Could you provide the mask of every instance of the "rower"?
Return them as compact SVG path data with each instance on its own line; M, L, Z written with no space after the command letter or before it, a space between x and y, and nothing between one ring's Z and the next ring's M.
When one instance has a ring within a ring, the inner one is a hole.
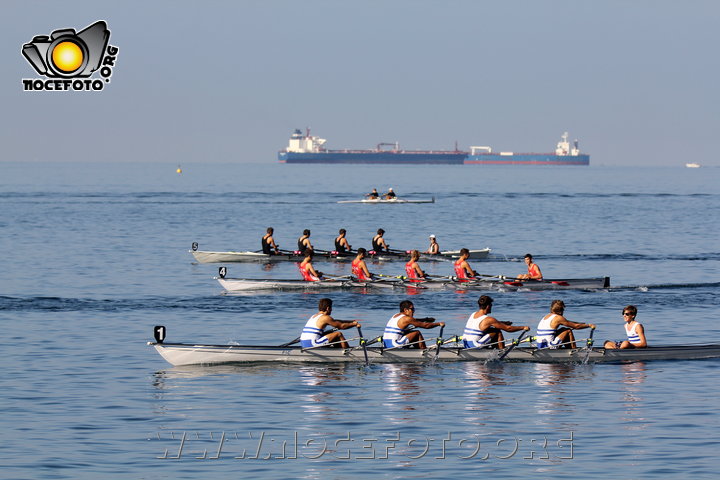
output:
M279 247L275 242L273 238L274 229L272 227L268 227L265 235L261 239L261 246L263 254L270 255L279 254Z
M623 316L625 323L625 329L627 337L627 340L615 342L611 341L606 341L603 348L610 349L622 349L643 348L647 348L647 342L644 332L643 325L636 321L637 309L634 305L628 305L623 310Z
M393 200L397 198L395 193L393 190L393 188L389 188L387 192L383 195L383 198L387 200Z
M430 243L429 247L424 253L428 254L435 255L440 253L440 249L439 245L436 240L436 236L433 234L429 235Z
M314 282L322 281L323 273L315 270L312 264L313 253L313 249L308 249L305 254L305 257L302 262L298 264L298 267L301 275L305 281Z
M529 252L524 256L524 260L527 266L528 274L522 274L517 277L517 280L531 280L542 281L543 277L541 272L539 266L533 262L533 257Z
M422 270L417 262L420 258L420 254L418 250L412 250L410 260L406 263L405 268L408 281L415 283L424 281L426 277L426 273Z
M419 330L412 330L411 326L428 329L440 326L445 327L445 322L434 322L435 319L430 317L419 319L414 318L415 307L410 300L405 300L400 303L400 311L391 317L385 328L383 336L384 347L389 348L405 346L426 349L423 337Z
M372 200L376 200L379 199L379 193L376 188L373 188L372 192L369 193L365 195L367 197Z
M346 238L346 231L343 227L339 231L339 236L335 240L335 250L339 253L343 253L350 252L352 249Z
M536 336L536 346L539 348L576 348L575 339L573 334L573 330L590 328L595 329L594 324L572 322L568 320L563 316L565 305L563 301L559 300L553 300L550 309L550 313L544 316L538 324Z
M466 282L476 280L477 272L472 269L469 265L467 261L469 257L470 253L467 248L462 248L460 251L460 257L454 263L454 268L455 274L457 281L462 282Z
M372 250L376 252L376 253L380 253L384 251L389 251L389 245L385 241L383 237L385 232L382 228L377 230L377 234L373 237L372 242Z
M297 244L299 253L300 252L303 256L306 252L307 249L312 250L314 249L309 239L311 232L309 229L305 229L302 236L298 238Z
M300 338L301 346L307 348L325 345L346 349L350 347L340 331L327 332L323 329L328 325L337 329L342 330L361 325L356 321L342 321L336 320L331 317L332 309L332 300L328 298L323 298L319 300L318 308L319 312L310 317L302 331Z
M502 331L510 332L523 331L530 331L530 326L512 326L512 322L500 321L493 317L489 316L492 310L493 298L484 295L479 297L478 302L479 310L471 314L467 321L462 338L463 342L465 348L483 348L488 347L501 349L505 349L504 339Z
M357 255L355 259L351 262L351 269L357 280L363 282L368 281L372 281L373 275L369 271L364 260L367 254L367 250L361 247L357 251Z

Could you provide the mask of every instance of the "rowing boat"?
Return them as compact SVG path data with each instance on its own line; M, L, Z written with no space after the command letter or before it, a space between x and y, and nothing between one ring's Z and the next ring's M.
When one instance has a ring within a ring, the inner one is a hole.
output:
M168 363L176 366L200 364L205 365L235 363L239 364L265 362L290 363L366 363L365 353L360 346L345 349L327 347L307 349L300 347L233 345L216 345L149 342ZM508 352L502 361L544 363L616 363L658 360L682 360L720 358L720 344L710 345L670 346L656 346L639 349L607 349L600 347L568 349L538 349L534 347L517 347ZM428 363L436 361L445 362L487 362L499 359L504 350L492 349L468 349L458 346L445 344L438 347L434 345L426 350L402 348L394 349L384 349L372 346L365 349L369 363Z
M249 262L261 262L265 263L272 262L288 261L299 262L305 257L298 252L288 251L273 255L265 254L259 251L199 251L197 242L193 242L190 252L198 263L226 263ZM406 261L409 257L408 251L397 250L389 252L381 252L369 251L367 257L374 260L387 261L401 260ZM341 261L354 259L357 253L353 252L315 251L314 260ZM427 261L445 261L454 259L460 256L459 250L448 250L436 255L422 254L421 259ZM476 260L487 258L492 249L489 248L470 250L470 259Z
M228 278L224 276L223 266L219 277L215 277L223 288L229 292L261 290L299 290L364 288L405 288L415 290L501 290L505 291L530 290L587 290L608 288L610 284L610 277L605 277L578 279L561 279L538 281L517 281L498 277L468 282L458 280L454 277L435 278L425 281L413 282L404 277L383 277L369 281L357 281L353 277L343 278L336 278L318 281L309 281L297 279L268 279Z
M435 203L435 198L433 197L430 199L400 199L396 198L388 199L384 199L376 198L372 199L352 200L347 200L339 201L336 203L343 204L355 203L370 204L404 204Z

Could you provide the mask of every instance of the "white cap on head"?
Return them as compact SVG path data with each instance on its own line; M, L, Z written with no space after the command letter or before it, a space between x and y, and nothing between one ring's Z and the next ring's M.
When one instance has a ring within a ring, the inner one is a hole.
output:
M436 238L434 234L432 234L428 237L431 238Z
M389 191L393 191L393 188L391 187L390 186Z

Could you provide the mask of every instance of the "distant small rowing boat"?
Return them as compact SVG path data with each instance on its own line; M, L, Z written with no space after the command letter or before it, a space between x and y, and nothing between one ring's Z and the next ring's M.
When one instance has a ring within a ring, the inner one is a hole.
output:
M339 201L336 203L343 204L353 203L374 204L408 204L412 203L416 204L423 203L435 203L435 196L430 199L400 199L396 198L390 199L382 199L378 198L357 200L347 200Z
M464 348L456 343L443 343L440 338L440 344L436 344L425 350L405 348L388 349L372 346L366 347L367 359L370 363L428 363L436 361L445 362L485 362L499 360L515 362L581 364L586 363L618 363L663 360L691 360L720 358L720 345L656 346L638 349L607 349L600 347L583 347L572 349L555 349L518 346L512 349ZM198 365L261 363L267 362L293 364L324 363L366 363L365 354L360 346L344 349L328 347L304 348L297 346L268 346L165 343L156 337L156 342L147 342L169 363L175 366Z
M418 282L413 282L404 277L383 277L370 281L359 282L350 277L329 279L315 282L296 279L268 279L226 278L222 267L220 276L216 278L222 287L229 292L264 290L313 290L361 288L368 289L407 288L417 290L528 290L566 290L570 289L585 290L606 288L610 286L610 277L605 277L578 279L548 279L544 281L517 281L513 279L495 278L480 279L473 281L460 281L453 277L435 278Z
M199 251L197 242L193 242L190 252L198 263L226 263L249 262L272 262L289 261L300 262L304 258L301 254L291 251L286 251L276 255L268 255L258 251ZM315 261L325 260L332 261L353 260L357 254L353 252L339 253L341 252L316 250L314 258ZM402 260L407 261L410 253L400 250L394 250L390 252L368 252L368 258L385 261ZM422 254L421 259L425 261L445 261L459 258L459 250L444 251L437 255ZM470 259L475 260L487 258L492 249L489 248L470 250Z

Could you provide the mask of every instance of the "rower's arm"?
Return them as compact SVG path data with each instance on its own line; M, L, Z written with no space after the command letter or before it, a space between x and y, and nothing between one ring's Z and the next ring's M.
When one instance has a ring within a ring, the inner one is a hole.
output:
M341 330L350 328L355 327L361 325L356 321L344 321L336 320L328 316L328 318L324 320L326 324Z
M559 325L563 325L575 330L590 328L595 329L595 324L573 322L568 320L562 316L558 322Z
M640 342L632 345L636 348L643 348L647 347L647 341L645 335L643 326L640 324L638 324L635 330L640 339Z
M412 318L407 323L408 325L412 325L416 327L427 329L433 328L439 326L445 326L445 322L434 322L435 318L430 317L422 319L418 319Z
M531 330L529 326L512 326L512 322L499 321L493 318L490 326L508 332L514 332L523 330L527 331Z

